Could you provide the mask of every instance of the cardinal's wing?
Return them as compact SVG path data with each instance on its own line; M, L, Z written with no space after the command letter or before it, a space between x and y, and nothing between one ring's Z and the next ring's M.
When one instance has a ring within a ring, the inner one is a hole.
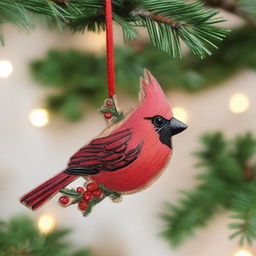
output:
M109 172L118 170L127 166L137 159L138 155L140 154L143 143L139 144L134 148L130 150L127 149L128 142L131 139L132 133L131 129L127 129L122 131L114 133L108 136L99 138L92 140L89 144L82 148L69 159L68 167L65 171L65 173L76 175L90 175L99 173L101 171L109 171Z

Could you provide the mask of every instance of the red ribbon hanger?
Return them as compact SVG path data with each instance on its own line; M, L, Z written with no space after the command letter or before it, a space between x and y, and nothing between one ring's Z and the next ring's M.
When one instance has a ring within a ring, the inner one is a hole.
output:
M108 86L108 95L111 99L115 93L115 79L114 60L114 51L113 32L112 12L112 0L105 0L105 5L106 25L106 38L107 58L107 66Z

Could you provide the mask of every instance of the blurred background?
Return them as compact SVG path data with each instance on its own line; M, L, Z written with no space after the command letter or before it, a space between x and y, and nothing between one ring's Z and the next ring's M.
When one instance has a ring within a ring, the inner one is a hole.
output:
M183 240L176 249L159 234L169 228L168 219L164 221L159 215L165 211L164 201L180 206L181 195L179 191L195 188L200 182L194 178L202 171L195 166L199 159L191 153L206 147L198 140L205 132L212 133L220 131L228 142L238 135L242 136L248 131L255 132L256 126L255 118L256 114L256 73L254 67L255 58L243 58L255 55L256 38L252 38L252 28L247 26L242 18L226 12L221 13L228 21L223 25L228 28L236 28L236 34L231 34L229 41L221 46L217 57L210 57L203 61L185 53L183 60L174 60L149 46L147 34L141 29L142 37L137 41L124 46L121 28L115 27L117 87L120 108L134 107L138 102L136 92L139 87L139 79L144 64L161 83L165 90L176 117L187 123L189 127L185 132L173 139L174 151L171 161L163 175L151 186L142 192L124 197L122 203L116 204L107 199L95 207L89 217L83 218L75 205L64 209L57 205L58 195L37 211L32 212L19 203L19 199L23 194L64 168L70 156L80 147L98 134L105 126L105 119L97 112L107 94L105 83L106 77L104 63L105 33L86 32L82 34L73 34L67 31L60 32L39 26L28 35L20 32L11 25L4 25L5 45L0 48L0 138L1 143L0 166L0 194L1 206L0 217L4 222L15 216L25 215L32 219L40 232L45 232L49 229L67 227L72 229L68 239L75 248L88 248L92 256L145 256L162 255L184 256L191 255L204 256L227 255L248 256L256 254L256 246L239 245L237 240L229 240L232 230L228 228L230 213L225 210L219 212L195 231L195 235ZM247 35L240 35L240 41L234 41L240 33L248 28ZM40 255L38 254L25 254L10 251L8 255ZM230 58L222 58L224 50L234 48L227 54ZM82 92L80 84L88 84L87 88ZM75 186L84 183L81 179L76 181ZM191 204L188 208L188 213L194 211ZM207 216L208 208L202 209ZM45 215L49 217L45 220L41 218ZM86 69L77 70L83 65ZM179 229L171 231L179 233ZM196 218L191 223L198 222ZM41 219L41 226L37 226Z

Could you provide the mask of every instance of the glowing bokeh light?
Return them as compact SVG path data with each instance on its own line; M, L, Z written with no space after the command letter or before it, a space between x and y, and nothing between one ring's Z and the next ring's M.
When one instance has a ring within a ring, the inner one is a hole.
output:
M175 118L182 122L187 123L188 120L188 116L187 112L184 108L178 107L174 107L173 110L173 114Z
M234 94L230 99L229 103L229 107L230 111L236 114L239 114L244 112L248 109L250 104L249 100L247 96L243 94L237 93L238 94Z
M49 120L49 114L47 110L42 108L32 110L29 114L29 119L33 126L38 127L42 127L48 124Z
M245 249L241 249L237 251L234 256L253 256L253 254L249 251Z
M49 215L44 215L40 217L38 221L38 227L41 233L46 234L47 234L54 230L54 229L56 225L56 220L53 216Z
M12 62L10 62L6 60L1 60L0 63L0 76L1 78L5 78L9 77L12 73L13 71L13 67L11 63Z

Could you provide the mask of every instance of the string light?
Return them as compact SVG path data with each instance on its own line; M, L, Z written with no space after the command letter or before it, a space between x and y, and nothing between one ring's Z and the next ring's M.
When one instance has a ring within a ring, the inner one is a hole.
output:
M44 215L40 217L38 221L38 227L41 233L46 234L47 234L54 230L54 229L56 225L56 220L53 216L49 215Z
M178 107L174 107L173 109L173 113L174 117L181 121L185 123L188 121L188 116L187 112L184 108Z
M234 94L230 99L229 103L229 107L230 111L236 114L239 114L244 112L248 109L250 104L249 100L247 96L243 94L237 93L238 94Z
M13 71L13 67L11 63L9 61L5 60L1 60L0 63L0 77L2 78L6 78L10 76Z
M234 256L253 256L253 255L249 250L243 249L241 249L237 251Z
M47 110L42 108L32 110L29 114L29 119L33 126L38 127L42 127L48 124L49 120L49 114Z

